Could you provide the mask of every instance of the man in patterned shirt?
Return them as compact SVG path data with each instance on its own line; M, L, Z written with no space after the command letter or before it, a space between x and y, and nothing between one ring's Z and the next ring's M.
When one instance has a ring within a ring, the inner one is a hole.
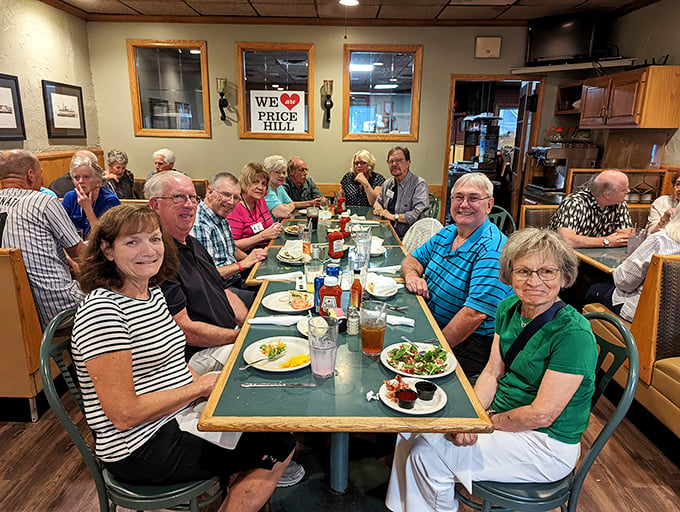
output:
M632 223L624 198L629 191L628 177L624 173L614 170L603 170L586 186L566 197L562 202L551 220L549 227L563 236L575 248L599 247L615 247L626 246L631 231Z
M64 309L77 305L85 296L71 276L64 251L73 259L77 258L83 246L82 242L65 210L55 197L39 192L42 182L42 170L39 160L30 152L23 150L9 150L0 155L0 247L21 249L28 277L41 325L44 329L51 319Z
M307 165L300 157L293 157L288 162L288 176L283 185L286 192L295 204L295 208L305 208L309 206L319 206L323 195L312 179L307 177L308 173Z
M241 190L237 178L232 174L225 171L214 176L210 181L204 201L198 204L197 215L191 234L203 245L213 259L218 270L224 281L224 286L240 297L247 307L251 307L257 288L245 285L241 272L252 267L256 262L264 260L267 254L266 249L256 248L247 254L236 246L227 219L228 214L232 211L240 199Z

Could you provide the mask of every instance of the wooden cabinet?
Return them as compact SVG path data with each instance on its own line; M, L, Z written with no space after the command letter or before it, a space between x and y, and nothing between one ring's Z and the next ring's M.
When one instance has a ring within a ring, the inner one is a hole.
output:
M574 105L582 96L582 88L583 82L579 81L580 82L566 84L559 86L557 90L555 102L554 115L559 115L580 114L580 109L579 104Z
M641 128L674 129L680 127L680 66L650 66L647 67L584 81L582 90L580 128Z

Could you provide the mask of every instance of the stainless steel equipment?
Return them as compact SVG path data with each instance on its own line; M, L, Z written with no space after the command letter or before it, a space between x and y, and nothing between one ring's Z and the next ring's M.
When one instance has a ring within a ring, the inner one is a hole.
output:
M533 147L527 154L533 158L534 169L529 187L546 191L563 191L565 186L565 180L568 169L573 168L595 168L598 154L598 147L590 142L580 141L572 142L556 142L547 147Z

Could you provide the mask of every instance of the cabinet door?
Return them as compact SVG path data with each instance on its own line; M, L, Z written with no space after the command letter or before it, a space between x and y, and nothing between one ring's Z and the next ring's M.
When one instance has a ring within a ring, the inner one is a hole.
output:
M611 79L611 83L606 125L613 127L627 127L634 128L639 127L641 101L646 81L647 70L642 70L631 73L624 73Z
M595 128L604 126L610 84L611 80L608 78L601 78L587 81L583 86L583 91L581 99L581 114L579 126L583 128Z

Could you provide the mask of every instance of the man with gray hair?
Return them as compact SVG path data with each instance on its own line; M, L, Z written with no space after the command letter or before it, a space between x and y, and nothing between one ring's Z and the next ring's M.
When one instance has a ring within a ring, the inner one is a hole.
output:
M42 181L42 172L39 160L30 152L23 150L9 150L0 155L0 244L4 248L20 248L42 328L46 327L51 319L64 309L76 306L85 296L71 276L64 251L73 259L77 258L83 246L81 239L59 200L49 195L39 192Z
M240 200L241 190L238 180L232 173L222 172L211 178L204 201L198 204L196 220L192 229L191 233L205 248L213 259L218 271L224 280L224 287L235 293L249 308L252 304L257 288L246 285L242 276L242 272L267 257L267 249L255 248L248 254L236 246L227 218L229 214Z
M630 192L628 178L624 173L616 170L603 170L582 188L564 198L551 220L549 227L559 233L575 248L600 247L615 247L626 246L631 231L632 223L625 200L626 193Z
M499 276L501 250L507 239L487 217L494 204L492 183L483 173L471 173L457 179L451 193L451 213L454 224L445 227L403 260L401 272L408 290L425 298L432 313L465 373L470 377L480 374L489 359L494 332L496 310L499 303L511 293L511 288L500 281Z
M296 208L305 208L311 206L319 206L323 195L318 187L311 178L308 177L308 168L306 163L300 157L292 157L287 164L288 177L285 179L284 186L286 192L294 203Z
M153 155L155 170L149 172L146 179L148 180L156 174L160 172L171 170L178 171L174 167L176 159L175 153L171 150L166 148L162 148L154 152Z

